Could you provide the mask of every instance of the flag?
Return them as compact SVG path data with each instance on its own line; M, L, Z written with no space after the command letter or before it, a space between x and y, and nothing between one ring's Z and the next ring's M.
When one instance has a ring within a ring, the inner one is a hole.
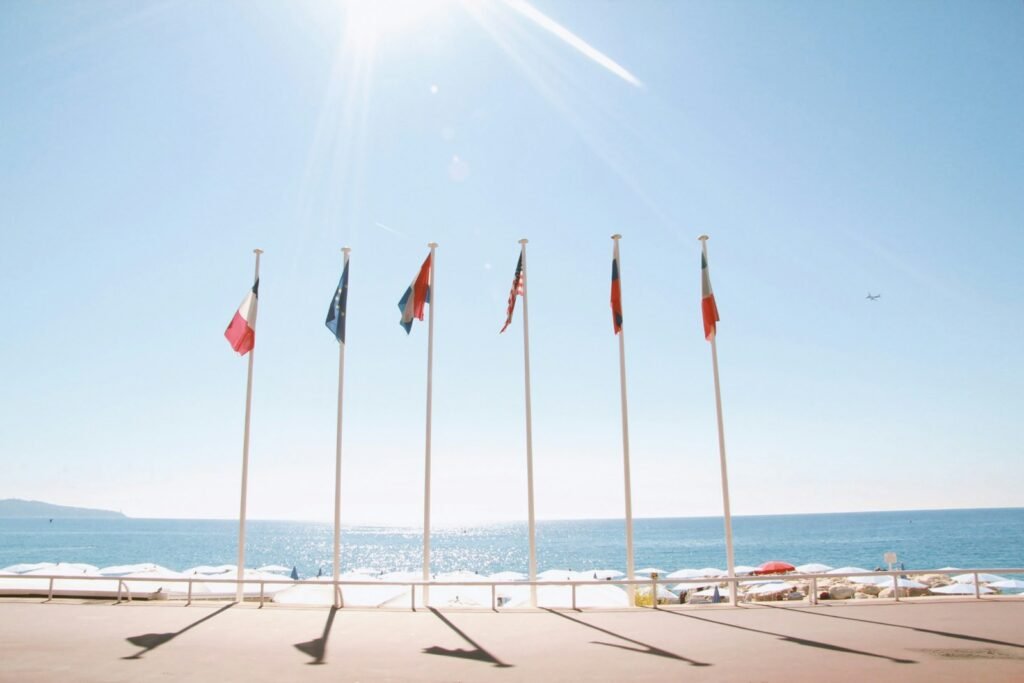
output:
M509 295L506 321L499 333L503 333L511 323L517 295L518 296L524 295L524 280L522 270L522 254L520 254L514 276L511 290Z
M408 335L411 331L413 318L423 321L424 317L424 305L430 302L430 292L431 256L428 255L415 278L398 303L401 314L400 324L406 331Z
M330 330L341 344L345 344L345 332L349 268L349 260L346 253L343 271L329 308L325 323L326 327Z
M610 300L613 317L613 326L615 334L622 332L623 319L621 303L621 295L620 282L617 257L613 257L611 283L611 291Z
M252 288L242 302L224 334L234 350L243 356L253 349L255 340L255 328L257 312L259 279L257 279Z
M701 304L705 337L709 341L715 337L716 333L716 323L720 320L710 281L706 256L706 254L702 254L702 300Z

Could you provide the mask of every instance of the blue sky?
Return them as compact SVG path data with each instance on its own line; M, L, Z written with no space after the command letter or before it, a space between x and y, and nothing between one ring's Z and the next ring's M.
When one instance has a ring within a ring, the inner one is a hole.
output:
M341 268L340 246L352 246L346 376L343 519L418 523L422 508L426 324L403 334L396 304L433 242L437 241L433 500L438 524L526 518L521 309L509 331L499 337L520 238L527 236L537 514L539 518L619 517L623 498L617 350L608 303L612 233L620 233L629 392L634 514L641 517L721 514L710 350L701 333L698 234L707 233L711 274L722 318L718 338L734 514L1022 505L1024 380L1020 351L1024 313L1024 6L1019 2L432 2L395 1L386 6L321 1L6 3L0 11L0 279L4 332L0 337L0 496L120 509L133 516L230 518L237 515L245 369L221 335L251 281L253 247L263 248L248 513L256 518L331 519L338 348L322 322ZM613 62L530 18L534 9Z

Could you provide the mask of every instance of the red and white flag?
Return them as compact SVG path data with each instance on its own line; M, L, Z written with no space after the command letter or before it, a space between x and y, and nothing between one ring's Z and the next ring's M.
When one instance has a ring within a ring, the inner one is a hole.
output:
M259 279L257 279L252 288L242 302L225 332L225 336L235 351L241 355L244 355L253 349L255 341L255 328L257 312Z
M705 337L708 342L716 336L716 323L720 320L710 281L707 262L706 255L702 254L702 300L701 304Z

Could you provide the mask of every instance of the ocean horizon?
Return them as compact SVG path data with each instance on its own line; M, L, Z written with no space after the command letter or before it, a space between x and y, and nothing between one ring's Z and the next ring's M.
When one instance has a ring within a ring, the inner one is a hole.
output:
M753 566L769 560L782 560L796 565L815 562L838 566L881 567L885 552L897 552L898 563L909 570L947 567L1024 567L1024 507L733 516L735 564ZM237 520L130 518L113 519L0 519L0 568L20 563L69 562L92 564L99 567L150 562L179 571L198 566L237 563ZM484 575L502 571L526 572L529 559L526 522L504 522L468 526L448 525L431 529L431 570L435 573L470 570ZM722 517L634 518L634 555L636 568L653 567L670 572L681 568L726 567L726 552ZM537 524L538 569L608 569L625 570L625 524L623 519L538 520ZM333 543L331 523L250 519L247 525L246 564L249 568L272 564L295 566L302 577L330 572ZM342 571L402 572L422 568L422 527L361 524L341 527Z

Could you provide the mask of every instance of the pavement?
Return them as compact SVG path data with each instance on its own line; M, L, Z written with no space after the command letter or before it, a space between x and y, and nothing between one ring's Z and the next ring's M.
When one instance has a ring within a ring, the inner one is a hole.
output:
M0 600L0 682L28 683L38 681L217 681L357 681L588 681L841 682L1018 683L1024 679L1024 599L956 599L844 601L816 605L722 605L629 610L405 611L279 607L226 603L122 603L12 598Z

